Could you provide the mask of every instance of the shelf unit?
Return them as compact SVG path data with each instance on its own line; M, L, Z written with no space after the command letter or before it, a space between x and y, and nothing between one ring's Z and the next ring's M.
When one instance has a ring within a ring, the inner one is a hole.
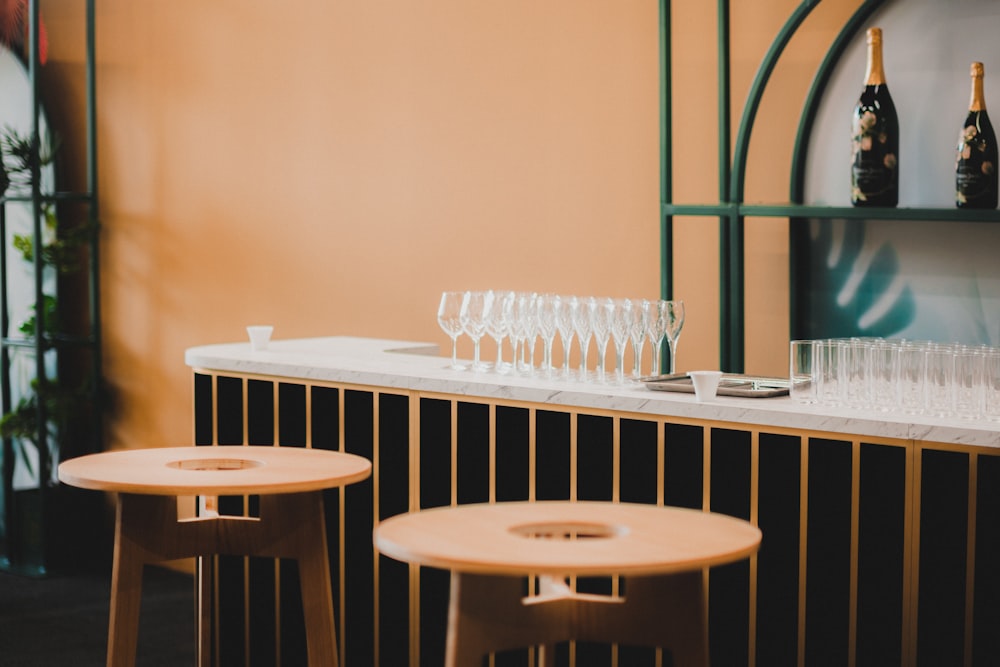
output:
M84 137L68 143L82 144L86 161L66 180L70 187L64 190L58 176L51 189L43 184L40 161L44 127L50 127L42 105L44 72L39 45L41 20L39 0L29 0L25 65L29 84L31 156L28 187L0 196L0 380L3 414L22 416L21 425L3 439L0 490L0 569L34 576L83 567L108 555L95 553L95 525L105 513L91 496L60 485L55 471L61 460L101 450L103 440L97 182L95 25L94 0L84 0ZM30 210L30 251L12 247L7 218L12 205ZM15 290L34 292L18 296L29 299L33 316L18 332L14 314ZM69 267L54 257L52 242L69 240ZM30 289L11 278L18 263L30 265ZM54 298L56 318L50 320L47 311ZM30 368L31 382L26 388L23 373ZM53 214L58 222L54 233L50 228Z
M716 218L719 224L720 306L720 367L727 372L744 372L744 255L745 223L747 218L774 217L789 219L792 291L802 270L794 248L803 242L803 224L811 219L938 221L981 223L1000 223L1000 210L965 210L942 208L875 208L833 207L804 204L806 150L821 97L837 64L848 46L868 19L887 2L883 0L864 0L840 30L819 66L806 99L795 138L788 203L752 204L744 201L749 143L760 104L773 72L792 37L821 0L805 0L796 7L777 34L755 74L733 142L729 120L731 111L730 0L717 0L718 28L718 122L719 154L718 203L682 204L673 201L673 164L671 131L673 110L671 43L671 0L660 0L660 120L661 142L661 294L670 299L674 290L673 263L673 217L678 216ZM794 336L796 296L792 293L792 336Z

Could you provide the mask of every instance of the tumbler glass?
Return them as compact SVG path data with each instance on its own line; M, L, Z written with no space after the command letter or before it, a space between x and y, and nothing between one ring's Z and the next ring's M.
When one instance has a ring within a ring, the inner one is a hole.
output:
M817 403L817 385L814 374L815 370L815 340L792 340L790 344L790 364L789 373L790 385L789 389L791 399L800 403Z

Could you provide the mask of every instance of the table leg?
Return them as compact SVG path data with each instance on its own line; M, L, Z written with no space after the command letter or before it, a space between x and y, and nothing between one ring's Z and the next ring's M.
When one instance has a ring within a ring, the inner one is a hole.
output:
M301 594L304 614L309 667L337 667L338 662L322 492L261 496L259 518L216 515L178 521L176 499L172 496L157 496L120 493L118 497L107 662L108 667L132 667L135 662L143 569L146 564L201 556L199 594L203 597L211 588L211 556L217 554L285 558L298 560ZM205 624L212 607L203 598L200 602L198 625L200 665L208 665L211 658L211 641Z
M523 578L452 572L445 667L479 667L486 653L539 645L541 665L548 667L553 659L552 646L557 642L572 640L661 647L672 652L674 666L679 667L705 667L708 663L708 653L703 574L698 571L663 576L631 577L626 580L626 596L620 597L572 593L525 597Z

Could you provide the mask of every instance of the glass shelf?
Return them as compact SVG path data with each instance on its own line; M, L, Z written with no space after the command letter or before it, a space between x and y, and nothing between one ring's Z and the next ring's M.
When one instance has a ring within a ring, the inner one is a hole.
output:
M1000 209L975 209L902 207L893 208L875 207L833 207L814 205L726 203L714 204L686 204L668 203L662 205L662 214L670 216L709 216L713 217L732 216L758 217L821 218L839 218L873 220L901 220L924 221L991 223L1000 222Z

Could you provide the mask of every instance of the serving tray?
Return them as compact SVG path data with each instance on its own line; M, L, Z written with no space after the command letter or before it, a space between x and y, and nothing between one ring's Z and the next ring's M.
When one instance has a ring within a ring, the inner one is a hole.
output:
M758 376L739 374L723 374L717 391L717 395L759 398L764 398L787 395L789 391L789 380L785 378ZM694 393L694 389L691 379L685 374L649 376L640 379L648 389L656 391L666 391L686 393Z

